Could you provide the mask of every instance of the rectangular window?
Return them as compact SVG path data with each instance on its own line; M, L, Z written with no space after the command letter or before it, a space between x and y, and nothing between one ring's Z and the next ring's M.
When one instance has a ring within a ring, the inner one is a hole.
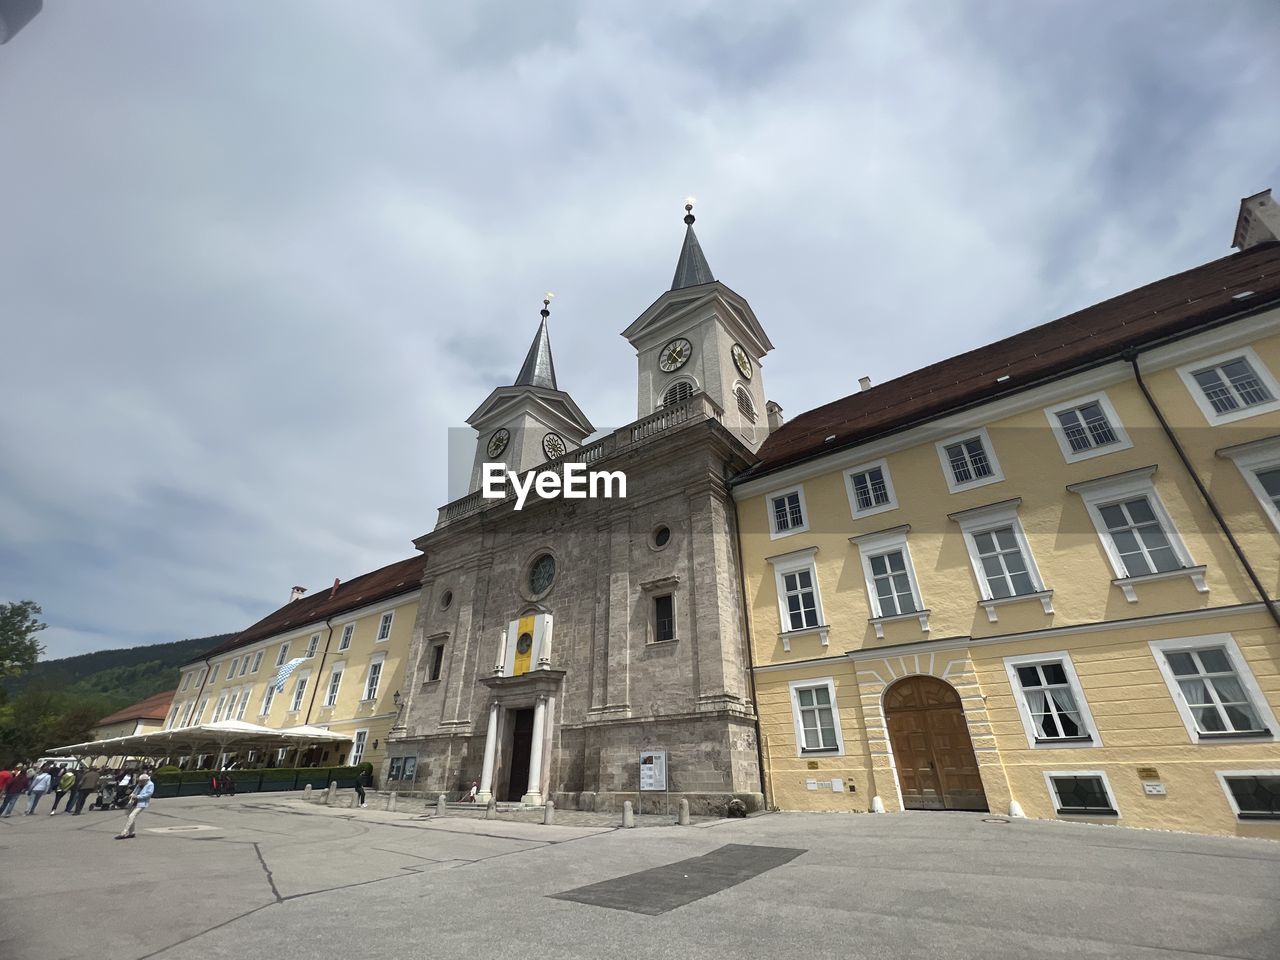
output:
M239 657L237 657L232 659L228 668L227 679L231 679L235 677L237 668L239 664Z
M416 762L417 758L413 756L404 757L402 779L406 781L411 781L415 779L416 771Z
M349 763L352 766L356 766L361 762L367 741L368 730L357 730L354 734L353 746Z
M370 661L363 701L371 701L376 700L381 672L383 664L381 659Z
M195 701L193 700L187 704L187 706L182 723L183 728L184 727L190 726L195 706Z
M1179 569L1183 566L1147 497L1141 496L1113 504L1099 505L1098 510L1123 566L1126 576L1136 576Z
M197 725L203 722L204 715L209 702L207 697L200 701L198 709L195 716L194 721Z
M251 672L252 673L256 674L260 668L264 655L264 651L258 650L254 656Z
M180 707L178 704L174 704L171 709L167 723L167 728L172 728L175 726L176 720Z
M290 712L296 712L300 710L305 691L307 686L308 678L308 674L301 674L297 679L293 696L290 707Z
M1068 741L1092 741L1091 726L1080 707L1084 700L1079 694L1073 671L1069 673L1069 661L1047 659L1040 662L1027 662L1026 658L1012 658L1005 662L1016 681L1014 688L1019 691L1027 725L1034 744Z
M246 654L242 660L239 676L245 676L248 672L250 665L250 656Z
M194 683L197 688L200 688L203 684L207 670L203 667L197 672Z
M210 685L216 682L222 664L218 663L213 665L209 680Z
M185 692L188 688L193 676L190 672L183 675L183 680L179 692Z
M431 648L430 663L428 678L429 681L435 681L441 679L445 648L443 643L437 643Z
M1079 453L1119 443L1120 439L1099 402L1091 401L1077 407L1056 411L1056 416L1072 453Z
M813 584L813 569L803 569L783 574L784 602L787 613L786 630L796 630L819 626L819 621Z
M1194 371L1192 375L1215 412L1221 415L1267 402L1275 399L1246 357L1240 356Z
M337 666L332 670L330 681L326 695L325 702L325 707L332 707L336 705L338 695L341 681L344 670L343 666Z
M277 667L283 665L287 657L289 647L289 643L283 643L279 649L276 664Z
M379 625L377 637L377 641L382 641L388 639L390 633L393 620L393 612L387 612L382 615Z
M768 496L771 537L775 538L807 530L803 493L799 487L791 490L781 491Z
M880 616L887 617L917 612L917 608L904 556L902 550L894 550L886 553L868 557Z
M308 645L305 656L308 659L313 658L316 654L321 637L322 636L318 633L311 635Z
M1276 510L1280 511L1280 467L1267 470L1257 471L1256 476L1266 496Z
M675 639L674 618L674 597L669 594L654 597L654 637L656 643Z
M1219 777L1227 791L1235 812L1240 819L1280 819L1280 771L1235 771L1219 773Z
M1003 598L1038 592L1029 570L1013 527L1009 525L974 533L973 538L983 575L991 598Z
M795 681L791 686L793 714L800 754L818 752L838 752L843 750L842 738L839 731L839 719L835 704L833 681L829 678L816 681Z
M251 687L246 687L241 694L236 713L235 720L243 720L251 693Z
M1199 733L1206 735L1233 733L1262 733L1266 731L1233 665L1225 647L1214 646L1163 651L1163 655L1183 699L1190 711Z
M268 683L266 689L261 706L260 715L264 717L268 715L276 694L276 688L274 683Z
M354 629L354 623L344 625L341 636L338 651L344 651L348 649L352 640Z
M883 469L878 466L850 476L856 510L860 512L870 510L877 506L888 504L890 499Z
M221 720L226 698L226 693L224 692L217 699L211 721L215 723Z
M957 486L970 483L975 480L990 477L993 472L981 438L976 436L949 445L945 448L953 479Z
M1118 816L1118 812L1112 799L1105 776L1099 772L1083 771L1076 773L1047 773L1057 813L1111 816Z
M394 781L401 779L403 764L403 757L394 757L390 759L388 775L388 779Z

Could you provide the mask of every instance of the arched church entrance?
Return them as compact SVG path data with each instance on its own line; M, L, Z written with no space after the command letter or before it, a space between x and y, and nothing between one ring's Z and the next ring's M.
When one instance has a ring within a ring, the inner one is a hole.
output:
M986 811L988 807L968 727L959 695L947 682L929 676L910 676L893 683L884 693L884 709L904 809L912 810L963 810Z

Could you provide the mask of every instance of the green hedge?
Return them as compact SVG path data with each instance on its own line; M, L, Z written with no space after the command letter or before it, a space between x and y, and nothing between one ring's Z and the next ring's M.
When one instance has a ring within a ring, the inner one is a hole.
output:
M315 790L325 790L330 782L337 782L339 789L347 789L354 786L359 767L331 767L239 769L230 771L235 783L237 793L276 792L303 789L309 782ZM193 770L173 772L167 770L156 772L156 797L194 796L211 794L210 784L215 772L211 770Z

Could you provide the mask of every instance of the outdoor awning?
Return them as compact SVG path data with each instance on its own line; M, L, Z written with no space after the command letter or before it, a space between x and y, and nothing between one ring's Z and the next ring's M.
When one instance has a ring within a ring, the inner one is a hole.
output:
M50 755L159 757L182 754L221 753L229 750L256 749L269 750L325 743L350 742L351 736L312 726L302 726L278 729L235 720L225 720L215 723L204 724L56 747L48 751Z

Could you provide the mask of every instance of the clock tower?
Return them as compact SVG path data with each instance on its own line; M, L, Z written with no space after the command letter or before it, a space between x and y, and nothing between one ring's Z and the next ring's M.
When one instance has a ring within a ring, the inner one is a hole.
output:
M520 473L577 449L595 429L568 393L558 390L548 331L550 293L543 302L539 328L513 385L496 388L466 421L478 432L477 446L469 488L470 493L478 490L483 479L482 463L505 463L507 469Z
M753 452L764 442L769 429L760 363L773 346L746 300L714 277L693 228L692 199L685 206L686 232L671 289L661 296L621 334L635 347L638 361L638 416L642 418L663 409L677 406L698 391L706 394L723 412L721 422Z

